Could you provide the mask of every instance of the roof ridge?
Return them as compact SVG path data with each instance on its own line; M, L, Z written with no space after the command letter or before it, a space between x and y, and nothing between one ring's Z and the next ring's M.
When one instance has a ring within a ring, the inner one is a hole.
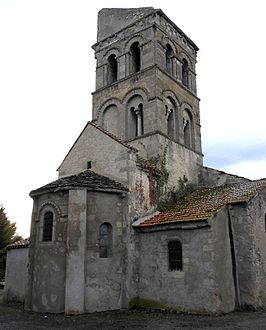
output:
M74 187L86 187L97 190L116 191L127 191L127 188L123 186L123 184L115 180L103 175L97 173L88 169L81 172L67 176L62 177L34 190L31 191L30 194L31 197L40 193L44 193L51 190L55 191L59 189Z
M89 121L86 123L98 129L102 132L109 136L110 137L124 146L130 149L135 152L138 152L139 150L132 146L126 142L125 142L120 138L115 135L94 122L90 121Z

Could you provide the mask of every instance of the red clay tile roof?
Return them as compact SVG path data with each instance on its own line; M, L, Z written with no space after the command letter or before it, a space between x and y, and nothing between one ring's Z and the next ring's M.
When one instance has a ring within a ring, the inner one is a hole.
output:
M27 239L23 239L16 242L7 246L7 250L13 249L17 249L29 247L30 241L30 240L28 237Z
M70 189L74 187L78 188L79 187L85 187L93 190L110 191L110 190L119 192L128 190L120 183L101 175L89 170L86 170L78 174L64 177L63 177L46 185L39 188L35 190L31 191L30 196L34 196L42 194L47 192L54 191Z
M206 220L215 214L219 209L227 204L231 204L245 202L252 198L257 192L266 187L266 179L259 180L248 182L244 182L227 185L208 188L208 187L200 188L191 193L186 195L181 202L168 211L164 211L153 217L137 225L136 228L144 229L144 228L187 221Z

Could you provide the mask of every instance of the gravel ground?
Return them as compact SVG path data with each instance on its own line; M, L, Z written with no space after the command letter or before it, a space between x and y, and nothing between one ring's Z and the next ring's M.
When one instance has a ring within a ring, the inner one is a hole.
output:
M6 330L17 329L21 330L56 329L92 329L101 330L140 329L164 330L179 329L250 329L254 330L261 329L266 329L266 311L254 312L236 312L225 315L217 316L192 315L184 314L179 314L172 312L157 312L139 311L111 312L97 313L78 316L71 316L25 312L21 304L9 304L7 305L0 305L0 330Z

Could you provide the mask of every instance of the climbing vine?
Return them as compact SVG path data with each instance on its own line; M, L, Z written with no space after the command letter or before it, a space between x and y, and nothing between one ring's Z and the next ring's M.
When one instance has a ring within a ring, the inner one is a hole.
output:
M168 144L164 146L162 154L155 157L150 158L149 161L150 164L157 167L159 169L160 173L156 178L158 188L162 188L167 184L169 176L169 172L167 169L167 156Z

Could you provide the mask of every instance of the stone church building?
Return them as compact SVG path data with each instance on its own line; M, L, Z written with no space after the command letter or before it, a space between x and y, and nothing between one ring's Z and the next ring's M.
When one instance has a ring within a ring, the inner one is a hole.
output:
M28 276L25 305L28 310L71 314L120 309L136 306L164 308L197 312L229 312L237 308L264 308L266 301L266 179L252 181L203 166L201 142L199 100L196 83L196 61L198 46L160 10L149 7L132 9L102 9L98 15L97 43L92 46L97 61L96 72L96 89L93 93L92 121L88 122L58 168L59 179L29 193L34 200L29 251Z

